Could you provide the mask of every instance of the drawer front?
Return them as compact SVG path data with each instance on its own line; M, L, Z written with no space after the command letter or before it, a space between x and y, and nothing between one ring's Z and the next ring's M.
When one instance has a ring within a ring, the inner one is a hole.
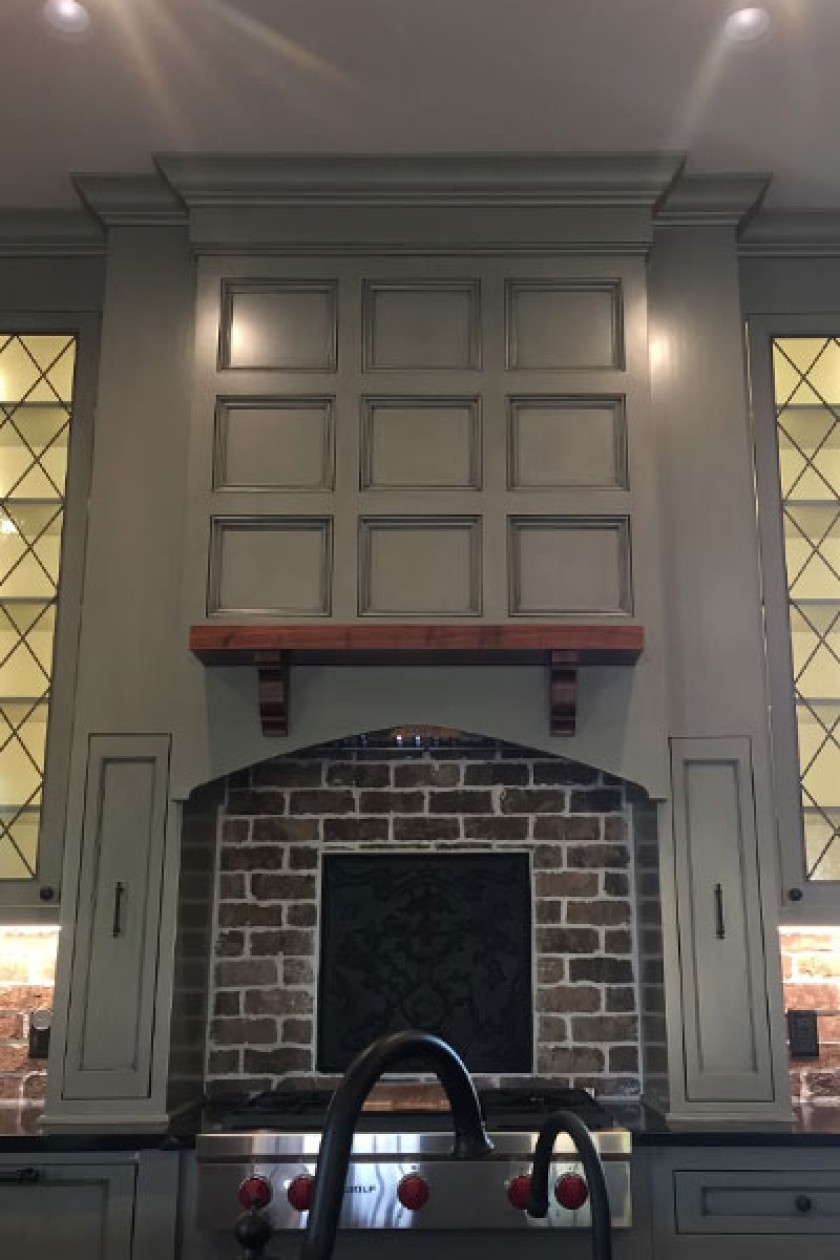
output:
M840 1166L836 1170L795 1172L758 1170L753 1172L742 1170L675 1170L673 1176L677 1234L787 1234L805 1236L815 1234L840 1234Z

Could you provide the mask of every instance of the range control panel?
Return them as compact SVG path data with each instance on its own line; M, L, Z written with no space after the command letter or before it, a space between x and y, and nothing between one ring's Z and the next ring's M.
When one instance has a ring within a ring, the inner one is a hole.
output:
M548 1217L542 1220L530 1218L526 1211L531 1185L530 1161L495 1156L481 1161L430 1160L358 1160L350 1164L339 1228L350 1230L421 1230L589 1228L590 1222L589 1192L582 1165L575 1159L560 1159L551 1165ZM202 1230L228 1230L240 1211L254 1206L260 1209L276 1231L305 1229L314 1181L315 1162L265 1162L244 1163L210 1163L201 1165L199 1181L198 1225ZM606 1179L614 1229L631 1226L630 1175L629 1159L605 1158L602 1162Z

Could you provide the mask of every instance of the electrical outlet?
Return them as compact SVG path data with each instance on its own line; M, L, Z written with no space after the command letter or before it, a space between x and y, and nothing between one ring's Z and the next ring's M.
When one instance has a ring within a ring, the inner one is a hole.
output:
M816 1012L805 1010L788 1010L787 1015L788 1035L791 1057L796 1060L819 1058L819 1039Z

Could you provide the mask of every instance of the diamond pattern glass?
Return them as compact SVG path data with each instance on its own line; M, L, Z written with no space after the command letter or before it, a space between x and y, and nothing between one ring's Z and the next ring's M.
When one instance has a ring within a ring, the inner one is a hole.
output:
M0 332L0 880L32 878L36 875L51 681L76 345L73 336Z
M840 338L792 337L773 341L773 362L784 545L789 601L804 837L807 877L814 880L840 880Z

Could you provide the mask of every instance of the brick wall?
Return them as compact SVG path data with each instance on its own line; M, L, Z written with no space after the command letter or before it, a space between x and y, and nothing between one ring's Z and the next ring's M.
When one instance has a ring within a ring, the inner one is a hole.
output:
M24 928L0 927L0 1104L41 1104L46 1090L46 1062L28 1058L29 1015L32 1010L52 1007L55 965L58 936L58 928Z
M536 1012L534 1077L582 1085L605 1097L636 1097L639 1092L639 1062L630 788L587 767L506 748L472 754L338 753L321 749L270 761L229 779L221 813L214 970L207 1067L209 1092L238 1088L255 1089L319 1079L313 1065L320 854L324 851L407 851L526 850L532 855L535 897Z
M801 930L782 928L779 934L783 968L785 1009L816 1010L820 1050L819 1059L790 1060L792 1097L802 1102L837 1101L840 1096L840 928L812 928Z

